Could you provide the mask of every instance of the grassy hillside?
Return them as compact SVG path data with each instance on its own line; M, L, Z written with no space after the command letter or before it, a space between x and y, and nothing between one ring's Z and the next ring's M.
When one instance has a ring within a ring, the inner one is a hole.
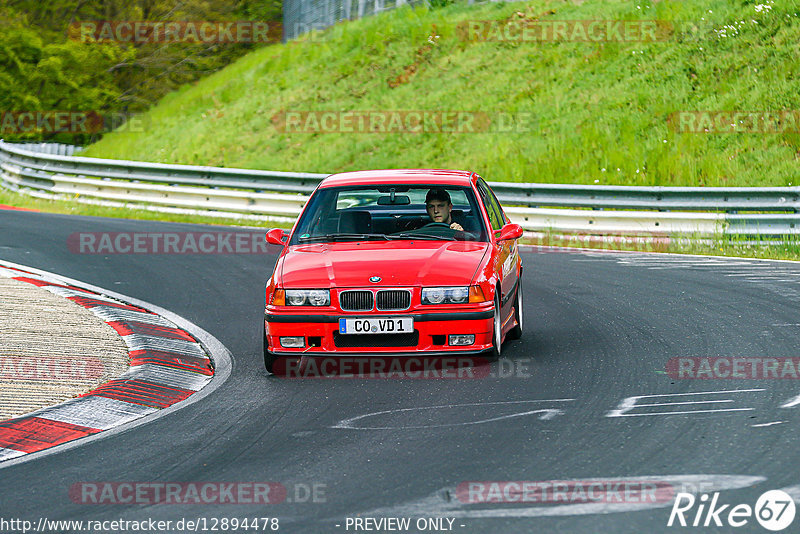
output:
M800 133L678 133L667 124L672 113L686 110L768 112L800 109L800 2L791 0L773 4L746 0L644 1L538 1L470 6L459 3L436 9L402 9L359 21L343 23L310 40L261 48L208 78L166 96L144 117L145 131L111 134L89 148L89 156L235 167L320 172L376 168L417 167L468 168L491 180L647 185L797 185L800 180ZM484 112L495 119L499 113L529 114L528 130L480 133L281 133L276 113L314 110L350 111L459 110ZM680 28L658 42L478 42L465 40L455 27L460 21L501 20L666 20Z

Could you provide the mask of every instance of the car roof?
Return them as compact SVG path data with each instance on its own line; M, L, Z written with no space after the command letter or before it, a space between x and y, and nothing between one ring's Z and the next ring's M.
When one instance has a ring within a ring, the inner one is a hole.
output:
M390 170L373 170L338 173L327 177L320 183L320 187L331 187L342 186L399 183L406 184L432 184L469 186L475 173L461 170L425 169L392 169Z

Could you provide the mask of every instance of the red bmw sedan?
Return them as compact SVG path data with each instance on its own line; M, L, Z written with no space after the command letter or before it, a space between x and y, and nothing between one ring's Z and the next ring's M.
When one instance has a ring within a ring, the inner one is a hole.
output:
M455 170L381 170L342 173L326 177L312 194L290 233L278 228L268 231L267 242L284 247L266 287L264 330L264 359L267 370L274 373L286 368L281 359L308 356L486 356L498 359L504 339L521 337L523 324L522 264L517 243L523 228L510 222L487 183L475 173Z

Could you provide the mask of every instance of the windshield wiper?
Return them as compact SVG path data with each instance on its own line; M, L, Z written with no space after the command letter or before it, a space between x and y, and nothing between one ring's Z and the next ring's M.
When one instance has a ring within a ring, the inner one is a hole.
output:
M328 234L316 236L299 237L297 241L308 242L329 241L352 240L389 239L385 234L373 234L351 233L337 233L335 234Z
M421 234L399 233L401 234L396 234L386 235L387 239L419 239L438 240L442 240L455 241L455 238L441 235L441 236L426 234Z

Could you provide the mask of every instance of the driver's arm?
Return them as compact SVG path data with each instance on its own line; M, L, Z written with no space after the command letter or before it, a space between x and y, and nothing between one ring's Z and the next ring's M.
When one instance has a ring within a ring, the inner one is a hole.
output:
M450 224L450 228L459 231L463 231L463 227L459 224L455 222L453 222Z

